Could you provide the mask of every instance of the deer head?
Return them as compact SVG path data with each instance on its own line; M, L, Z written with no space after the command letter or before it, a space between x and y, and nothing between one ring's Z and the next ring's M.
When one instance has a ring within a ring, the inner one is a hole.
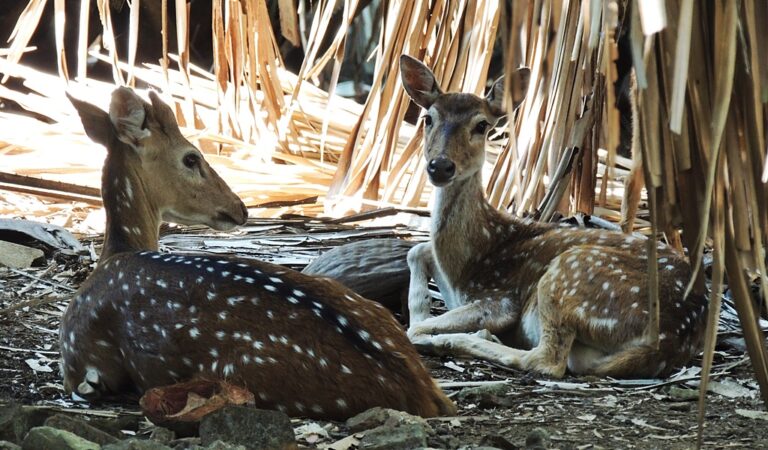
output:
M218 230L228 230L245 223L248 213L243 203L204 159L202 153L181 134L171 108L163 102L155 92L149 92L151 103L146 102L129 88L121 87L113 92L108 114L97 107L69 96L80 116L86 133L92 140L105 146L108 152L102 186L105 203L115 203L119 209L129 209L134 205L142 204L142 210L133 213L157 215L159 219L188 225L204 224ZM139 200L134 200L134 196L145 196ZM113 200L108 198L111 194L118 197Z
M447 186L454 181L468 178L479 172L485 160L485 142L488 132L506 113L503 103L504 95L504 78L496 80L486 98L466 93L444 93L439 86L432 71L421 62L404 54L400 58L400 70L405 89L414 102L426 110L424 121L424 152L427 163L427 173L433 185L440 187ZM513 99L515 108L519 105L527 88L530 72L526 67L513 72L511 83L515 94Z

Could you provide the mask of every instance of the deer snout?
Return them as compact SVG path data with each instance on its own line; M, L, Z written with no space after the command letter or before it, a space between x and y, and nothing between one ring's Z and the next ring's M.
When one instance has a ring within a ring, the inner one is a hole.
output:
M237 226L244 225L247 221L249 213L244 203L239 198L237 202L230 207L226 209L219 210L214 224L211 224L212 228L223 231L227 231L232 229Z
M247 222L249 214L248 210L246 206L242 200L239 203L240 211L240 215L236 218L238 226L239 225L243 225Z
M439 156L429 161L427 171L431 182L436 186L442 186L450 182L453 178L456 172L456 166L454 162L445 156Z

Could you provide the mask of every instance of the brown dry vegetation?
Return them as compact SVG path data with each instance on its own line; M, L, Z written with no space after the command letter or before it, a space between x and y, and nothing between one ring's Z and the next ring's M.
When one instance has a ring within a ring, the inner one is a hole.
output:
M633 162L616 152L622 142L621 115L613 85L623 74L619 57L634 68L638 84L639 138L648 197L635 230L661 237L661 230L679 229L694 266L700 268L705 247L712 249L712 304L704 362L706 374L715 340L721 292L726 274L764 401L768 399L768 360L748 282L754 276L765 290L764 242L768 236L765 159L768 82L768 5L758 0L700 2L684 0L655 7L655 2L521 1L308 1L216 0L209 2L59 1L7 2L3 21L9 31L15 24L9 49L0 51L1 95L7 108L0 112L0 187L36 193L47 202L41 207L13 194L0 193L0 211L5 215L51 216L65 210L65 225L80 223L99 204L98 181L103 150L87 142L64 90L103 105L116 83L156 89L174 105L185 132L251 207L270 205L253 213L275 216L290 212L334 216L382 206L425 208L430 194L420 154L421 133L397 75L397 59L402 52L424 59L445 89L481 93L491 78L525 64L533 69L526 102L507 126L496 132L488 151L487 192L493 204L512 212L548 218L582 211L618 221L622 180ZM355 100L332 94L342 83L352 82ZM701 270L690 288L704 289Z

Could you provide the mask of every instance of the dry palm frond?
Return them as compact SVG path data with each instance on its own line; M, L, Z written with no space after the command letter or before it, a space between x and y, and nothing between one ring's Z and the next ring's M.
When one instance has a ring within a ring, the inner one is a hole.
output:
M308 2L279 1L282 32L307 55L296 75L285 70L265 0L213 0L212 73L190 62L190 15L187 1L175 0L175 16L168 18L168 0L162 0L161 64L134 64L141 20L139 0L132 2L128 35L116 36L108 0L80 0L80 20L56 20L58 78L20 64L47 2L31 0L18 21L9 50L0 53L0 73L23 80L30 93L0 86L0 95L55 123L0 113L4 171L94 187L98 186L98 149L85 141L72 108L63 101L63 81L68 75L64 53L77 54L77 78L68 88L85 98L106 99L113 86L87 78L86 61L91 56L111 64L115 84L142 82L175 101L180 122L250 205L318 196L323 204L301 207L302 213L335 215L381 205L425 207L430 194L420 153L421 129L403 121L409 106L398 75L398 57L404 53L423 59L433 70L443 89L482 93L497 40L504 44L506 73L524 64L532 69L527 98L489 148L486 187L491 203L516 213L551 218L557 213L596 213L618 221L622 181L633 162L615 152L620 131L615 92L618 23L630 24L629 43L637 83L638 137L648 205L635 229L675 241L678 227L694 266L700 269L703 246L714 246L712 309L706 343L705 370L711 363L721 291L726 274L735 298L750 353L764 399L768 400L768 360L744 273L760 275L764 299L768 288L763 250L768 234L766 139L765 133L768 91L768 7L764 1L671 2L550 0L533 2L489 0L464 1L393 0L385 2L353 0L316 2L315 11L302 10ZM363 14L376 22L378 40L371 56L374 67L369 95L362 105L335 95L355 19ZM98 8L105 53L87 49L88 10ZM66 48L60 30L73 24L81 28L76 50ZM177 54L168 54L169 24L175 25ZM703 275L696 273L688 289L704 292ZM655 342L659 317L654 314L647 335ZM127 55L119 55L116 39L127 39ZM56 155L51 149L65 147L78 150ZM337 14L342 14L337 28L328 25ZM329 80L324 91L317 86L319 79ZM650 273L656 274L655 259L650 258ZM53 2L60 13L64 1ZM653 312L658 300L650 297Z

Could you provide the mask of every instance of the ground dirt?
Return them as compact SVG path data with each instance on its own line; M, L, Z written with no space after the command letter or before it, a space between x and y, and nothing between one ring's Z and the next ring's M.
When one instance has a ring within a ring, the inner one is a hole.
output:
M427 362L434 376L459 403L459 416L428 420L434 431L428 443L435 448L462 448L482 445L503 448L522 448L534 430L544 438L544 448L580 449L599 448L640 448L681 449L695 447L697 432L697 360L692 363L693 367L675 380L645 380L634 383L594 378L567 378L556 380L494 366L478 361L428 357ZM49 253L45 266L23 270L0 269L0 401L44 406L80 414L122 414L139 411L136 405L91 405L74 402L64 395L58 365L58 325L71 293L86 276L92 262L88 255L64 256ZM716 384L707 397L703 448L768 448L768 416L764 410L750 364L739 344L738 332L722 333L715 359ZM296 236L308 230L294 225L271 228L261 223L250 231L257 234L268 229L278 248L264 249L266 238L260 238L259 257L280 261L279 257L268 258L264 255L293 254L294 268L323 250L299 252L285 247L287 236ZM327 445L350 434L342 423L317 422L329 432L329 437L305 444L310 447ZM507 382L505 394L466 395L472 386L486 386L495 381ZM183 240L189 249L195 247L194 239L187 235L166 240L167 248L178 250ZM334 229L338 240L323 240L320 247L327 248L349 239L348 229ZM295 427L310 421L294 420ZM99 237L95 237L94 249L98 249Z

